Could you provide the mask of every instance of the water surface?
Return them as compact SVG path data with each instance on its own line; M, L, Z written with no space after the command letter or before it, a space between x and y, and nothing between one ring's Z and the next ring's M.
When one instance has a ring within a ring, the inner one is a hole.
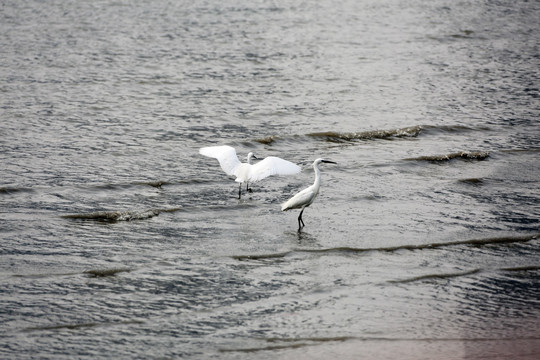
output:
M0 8L0 239L1 358L116 358L323 359L336 355L346 359L429 359L434 352L447 359L536 358L540 355L539 166L539 6L537 2L355 1L330 2L234 1L179 2L107 1L88 2L52 1L4 2ZM243 159L251 150L260 157L279 156L303 166L301 175L269 178L254 184L252 193L237 200L237 184L222 172L216 160L198 155L200 146L233 145ZM313 181L312 161L321 156L339 163L322 165L322 193L304 213L305 229L297 232L297 211L280 212L280 204Z

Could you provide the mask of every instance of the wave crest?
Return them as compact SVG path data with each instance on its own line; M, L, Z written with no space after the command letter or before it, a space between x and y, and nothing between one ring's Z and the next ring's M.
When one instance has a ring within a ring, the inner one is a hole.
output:
M405 160L414 161L442 162L450 161L454 159L471 160L476 160L480 161L484 160L489 157L489 152L485 151L462 151L458 152L440 155L431 155L405 159Z
M348 133L332 132L334 131L310 133L307 136L318 138L322 138L327 141L334 142L365 140L386 139L408 137L417 137L422 131L422 126L413 126L404 128L388 130L378 130Z
M158 215L162 212L175 211L175 209L168 210L164 209L149 209L151 210L135 211L104 211L88 213L76 214L64 215L63 218L70 219L87 221L108 222L130 221L137 220L142 220L151 218Z
M302 136L317 139L319 139L330 142L348 142L360 140L366 140L387 139L409 137L417 137L423 129L419 124L418 126L414 126L396 129L386 130L378 130L355 132L341 132L331 131L308 133ZM266 137L254 140L263 144L268 145L278 140L297 138L302 137L298 135L284 136L271 135L271 136Z

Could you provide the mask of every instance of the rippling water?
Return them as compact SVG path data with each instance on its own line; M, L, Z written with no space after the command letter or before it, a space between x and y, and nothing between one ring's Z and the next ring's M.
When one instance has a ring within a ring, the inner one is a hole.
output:
M480 358L538 358L540 351L540 287L539 46L540 5L535 1L311 1L100 1L4 1L0 6L0 235L0 358L115 358L326 359L330 356L377 359ZM254 192L238 201L236 184L222 172L217 161L198 155L200 146L233 145L242 158L251 150L260 157L278 156L302 165L303 172L295 176L269 178L252 185ZM339 163L322 167L322 190L316 202L304 212L305 230L297 232L297 211L280 212L280 204L313 181L312 160L321 156Z

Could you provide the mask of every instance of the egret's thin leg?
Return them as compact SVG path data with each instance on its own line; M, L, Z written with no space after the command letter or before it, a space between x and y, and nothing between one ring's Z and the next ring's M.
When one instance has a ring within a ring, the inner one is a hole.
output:
M302 215L305 208L304 206L301 211L298 218L299 227L298 231L299 230L303 227L305 226L305 225L302 219Z
M249 188L248 181L246 181L246 192L252 192L252 190L253 189Z
M242 186L240 182L239 187L238 199L241 199L241 192Z

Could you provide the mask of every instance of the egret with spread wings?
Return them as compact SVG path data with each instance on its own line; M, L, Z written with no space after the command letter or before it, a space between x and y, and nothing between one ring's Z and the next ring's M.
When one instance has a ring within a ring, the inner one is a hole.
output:
M255 164L251 164L251 159L257 159L252 152L247 155L247 163L241 163L237 156L235 149L233 147L224 145L225 146L214 146L201 148L198 152L202 155L214 158L218 160L221 167L226 174L236 177L235 181L239 183L239 200L241 197L242 183L246 183L246 191L251 191L248 185L249 183L261 180L269 176L276 175L292 175L300 172L301 168L297 165L281 158L270 156Z

